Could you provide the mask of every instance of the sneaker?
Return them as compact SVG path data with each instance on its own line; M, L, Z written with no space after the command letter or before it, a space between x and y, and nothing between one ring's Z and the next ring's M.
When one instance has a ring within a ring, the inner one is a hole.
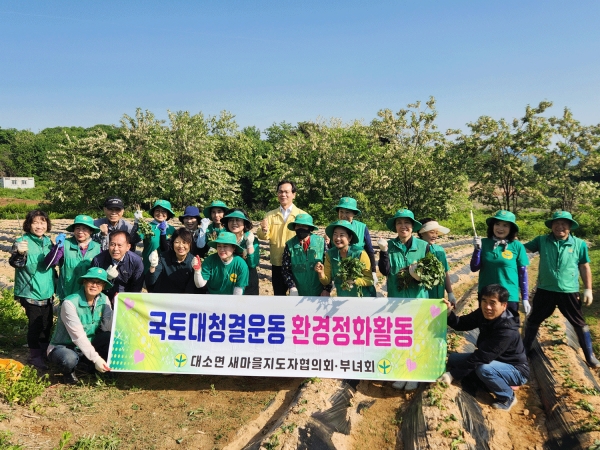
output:
M407 383L406 381L397 381L392 384L392 386L393 388L399 390L404 390L405 387Z
M517 399L516 395L513 395L512 399L510 399L504 402L496 402L491 405L495 409L503 410L505 411L509 411L513 406L517 404Z
M63 384L72 385L74 385L78 383L79 381L77 377L74 372L69 373L71 374L64 374L63 377Z
M416 390L418 387L418 382L407 382L404 388L406 390L404 391L409 391Z

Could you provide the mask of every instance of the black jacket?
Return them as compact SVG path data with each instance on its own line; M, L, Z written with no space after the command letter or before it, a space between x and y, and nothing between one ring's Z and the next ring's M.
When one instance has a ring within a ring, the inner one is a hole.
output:
M194 271L192 266L194 257L191 253L187 254L186 258L183 262L179 263L173 250L169 250L161 254L159 263L153 274L149 270L145 276L146 286L149 292L158 293L196 293L198 292L193 279Z
M506 309L501 316L493 320L485 319L480 308L464 316L456 316L453 311L448 318L447 322L449 326L458 331L466 331L478 328L480 332L477 341L477 348L471 357L460 367L453 367L450 372L453 378L460 379L467 375L481 365L496 361L512 365L526 378L529 378L529 368L524 347L519 331L519 320Z
M115 294L121 292L141 292L143 287L144 279L144 270L142 258L132 251L128 251L123 258L117 265L118 277L112 280L113 288L104 292L113 303ZM104 250L92 260L92 266L106 269L114 263L108 250Z

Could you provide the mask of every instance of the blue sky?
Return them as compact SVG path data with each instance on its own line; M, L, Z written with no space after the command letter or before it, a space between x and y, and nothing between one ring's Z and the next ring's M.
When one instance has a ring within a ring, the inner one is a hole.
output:
M165 118L167 109L214 115L225 109L233 113L240 126L255 125L263 129L275 122L296 122L334 117L370 121L382 107L398 110L414 100L438 99L439 128L461 128L481 115L507 118L520 117L526 105L548 99L555 103L550 112L558 115L566 105L573 110L575 118L586 124L600 123L600 2L454 1L410 1L379 2L353 1L196 1L92 2L40 1L18 2L0 2L0 127L37 130L55 126L91 126L98 123L118 123L123 113L132 114L138 106Z

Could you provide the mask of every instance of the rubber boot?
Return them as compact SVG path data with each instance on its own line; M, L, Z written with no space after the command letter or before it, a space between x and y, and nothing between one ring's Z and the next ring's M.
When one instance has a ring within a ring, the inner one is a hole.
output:
M591 335L587 325L583 327L574 327L576 333L578 338L579 343L582 349L585 356L586 361L589 366L593 368L600 368L600 361L594 356Z
M74 385L78 383L79 381L75 373L73 372L71 372L71 373L63 375L63 384Z
M523 339L523 343L525 348L526 353L529 355L533 343L537 337L538 332L539 328L539 325L535 325L527 323L525 330L525 335Z
M38 369L43 370L47 370L48 368L44 361L42 354L42 350L40 349L30 349L30 353L29 362L31 364Z

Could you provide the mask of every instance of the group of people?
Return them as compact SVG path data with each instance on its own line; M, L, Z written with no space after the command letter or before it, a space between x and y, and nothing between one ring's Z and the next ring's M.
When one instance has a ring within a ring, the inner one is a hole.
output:
M587 244L570 233L579 226L569 212L558 211L545 223L551 231L523 245L517 238L519 230L514 213L502 210L487 219L487 238L474 237L471 270L479 273L479 309L461 318L451 312L456 301L448 273L449 267L444 249L436 243L439 237L451 231L432 218L416 220L411 210L401 209L386 221L387 228L398 235L392 239L378 239L379 255L377 264L369 228L357 218L362 214L355 199L343 196L335 207L338 219L325 227L325 236L320 236L311 216L294 205L297 189L293 181L283 180L277 186L278 209L268 212L256 231L259 239L269 241L273 295L329 296L334 286L339 297L376 296L377 270L387 278L383 287L391 298L443 298L448 307L448 325L458 330L480 328L477 350L470 355L451 355L443 380L464 379L463 385L471 389L479 382L496 395L498 409L510 409L516 400L511 387L525 383L529 375L525 352L530 349L540 325L557 307L574 326L589 366L600 367L593 353L590 333L582 316L579 292L579 276L584 284L583 303L592 304L591 275ZM110 371L106 363L113 302L118 292L140 292L145 285L148 292L238 295L258 295L259 244L247 213L242 208L228 208L223 201L214 201L203 209L204 219L196 206L186 206L177 229L168 223L175 215L168 200L157 200L148 212L154 220L145 223L142 212L136 210L134 224L122 219L125 206L119 197L109 197L104 204L105 217L96 220L80 214L67 229L71 236L60 233L53 243L47 234L51 229L50 217L41 210L30 211L23 224L24 235L16 240L9 262L16 269L15 298L23 305L29 319L28 340L31 364L45 369L45 357L60 367L66 383L78 382L73 370L81 357L91 370ZM431 252L442 264L446 273L445 282L425 290L415 269L417 262ZM525 251L540 253L540 273L534 302L530 303L527 270L530 261ZM340 280L340 265L348 258L360 260L361 274L352 280ZM519 300L527 317L524 342L519 336ZM60 300L58 323L52 335L54 295ZM412 390L417 383L395 382L394 388ZM141 257L131 249L139 242L144 243Z

